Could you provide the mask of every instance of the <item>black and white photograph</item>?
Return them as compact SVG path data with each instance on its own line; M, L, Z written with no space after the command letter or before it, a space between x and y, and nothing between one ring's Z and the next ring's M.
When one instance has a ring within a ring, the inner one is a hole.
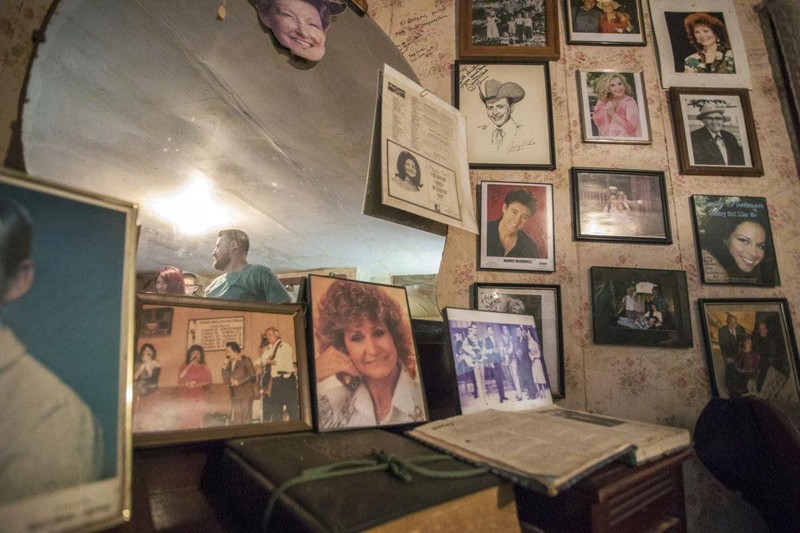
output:
M478 242L479 269L502 270L541 271L551 272L555 269L553 190L552 184L541 184L483 181L480 185L480 234Z
M579 71L577 79L580 102L582 138L584 142L631 144L646 144L651 142L651 135L644 84L641 71L631 72L604 70L602 71Z
M772 234L766 198L761 197L693 195L691 201L702 283L711 284L771 286L780 285L774 240Z
M574 239L579 240L633 242L656 244L670 244L672 240L669 220L664 173L656 171L573 168L571 174Z
M760 176L764 174L749 97L745 89L690 89L672 87L669 94L674 124L680 169L683 174L698 175Z
M545 63L512 64L506 63L479 63L456 61L456 78L455 105L466 115L468 161L471 168L555 168L555 155L553 139L552 113L549 83L549 66Z
M686 273L683 271L633 268L591 267L592 311L593 337L595 344L606 344L676 348L693 346Z
M784 403L796 403L798 399L798 354L787 299L700 299L699 303L712 391L715 396L723 398L756 397Z
M662 87L750 88L751 84L749 66L733 0L650 0L650 11L657 43Z
M642 11L640 0L564 0L566 22L567 40L568 44L601 45L642 46L646 44L646 39L643 27Z
M559 285L535 285L500 283L474 283L473 288L473 307L479 310L532 315L537 326L538 337L540 342L539 347L543 355L553 398L565 398L564 367L560 291Z
M458 57L465 59L515 58L522 59L538 59L556 61L559 57L559 34L557 16L557 0L511 0L502 2L495 0L464 0L458 3L459 24Z
M449 308L445 308L445 317L457 383L461 415L490 409L507 410L525 409L552 404L552 398L545 362L542 354L539 330L532 315Z

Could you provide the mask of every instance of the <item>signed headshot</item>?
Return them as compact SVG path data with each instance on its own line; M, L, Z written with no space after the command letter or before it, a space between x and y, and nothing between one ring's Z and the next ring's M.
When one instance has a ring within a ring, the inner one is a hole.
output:
M342 12L346 7L345 3L328 0L252 0L261 21L272 33L279 43L290 50L294 55L311 62L321 61L325 53L326 34L331 22L331 17Z

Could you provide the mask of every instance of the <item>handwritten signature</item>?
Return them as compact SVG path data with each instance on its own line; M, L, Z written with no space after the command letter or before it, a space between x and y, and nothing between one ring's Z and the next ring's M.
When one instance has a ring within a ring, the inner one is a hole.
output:
M527 149L532 147L537 143L534 141L527 141L520 143L513 143L508 146L506 152L516 152Z

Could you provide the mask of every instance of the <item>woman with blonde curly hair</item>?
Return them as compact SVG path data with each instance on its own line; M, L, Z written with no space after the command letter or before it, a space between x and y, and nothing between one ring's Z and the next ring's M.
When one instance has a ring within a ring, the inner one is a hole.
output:
M624 138L629 137L641 137L641 127L639 113L639 106L633 95L633 89L625 76L619 73L605 73L598 78L595 84L595 93L598 99L592 113L592 119L598 128L600 137Z
M735 73L735 66L733 54L725 26L721 20L707 13L698 12L687 16L684 20L684 27L688 40L697 51L689 56L684 61L684 72L695 73L721 73L730 74Z
M405 319L400 305L379 285L342 280L337 280L332 283L319 300L315 315L314 330L317 355L315 361L319 422L321 428L355 427L407 423L425 419L424 399L417 374L416 357L410 326Z

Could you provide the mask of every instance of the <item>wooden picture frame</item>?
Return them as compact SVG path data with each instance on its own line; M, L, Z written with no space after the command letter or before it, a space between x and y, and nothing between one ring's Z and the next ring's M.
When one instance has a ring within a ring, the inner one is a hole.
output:
M61 186L8 170L0 170L0 284L4 289L0 334L5 402L0 409L0 445L3 450L2 484L4 497L0 499L0 531L106 530L127 520L131 507L131 477L130 408L126 393L130 377L129 363L132 350L137 210L133 204Z
M563 399L566 395L565 387L562 320L560 285L539 285L500 283L479 283L473 284L473 307L478 310L532 315L537 330L539 347L545 362L552 398Z
M500 58L510 60L516 59L525 60L536 59L554 61L560 58L559 39L559 31L557 17L557 0L546 0L523 7L513 12L497 6L498 3L487 0L464 0L458 3L458 58L463 59L479 59Z
M797 375L800 362L790 314L788 300L781 298L750 299L699 299L699 306L712 392L715 397L730 398L753 396L783 403L796 403L800 392L800 382Z
M533 169L554 169L556 165L549 68L548 63L515 63L456 61L454 97L455 105L466 115L468 161L470 168Z
M523 183L488 181L482 181L479 187L480 223L480 234L478 240L478 269L485 270L533 271L550 272L555 271L555 245L553 185L546 183Z
M772 234L766 198L760 197L699 195L692 195L691 200L695 237L698 252L701 282L708 284L750 285L772 287L780 284L774 239Z
M672 244L672 238L668 210L664 172L656 171L581 168L572 168L571 175L573 234L576 241L586 241L623 242L655 244Z
M686 275L685 271L632 268L590 267L592 298L593 341L597 344L607 344L672 348L687 348L693 346L691 320Z
M594 0L564 0L565 29L567 36L567 44L576 45L633 46L645 46L646 42L642 12L641 0L617 0L618 6L610 20L606 19L601 23L604 13Z
M679 166L681 174L692 175L759 176L764 174L757 135L748 93L745 89L714 89L671 87L669 93L670 105L674 124ZM712 132L722 136L722 143L717 144L712 138Z
M254 303L167 295L139 294L137 308L138 332L133 379L133 442L137 447L156 446L309 430L312 426L303 305ZM172 327L168 335L144 335L141 323L155 310L171 309Z
M641 71L632 72L609 70L577 71L577 80L581 117L581 130L583 142L596 143L637 144L651 144L652 138L643 75ZM615 93L622 90L622 94Z
M312 326L313 361L312 365L315 429L320 432L357 428L388 427L427 421L429 417L416 345L413 337L406 288L316 275L309 275L309 291ZM379 403L388 397L391 401L385 406L376 402L373 392L386 395L378 397ZM392 380L386 380L390 376L397 376Z
M459 401L459 415L491 409L514 411L553 404L545 361L540 351L541 341L532 315L449 308L444 308L444 316L447 329L447 341L456 379L454 386L457 390ZM508 360L511 380L505 379L504 360ZM504 351L508 354L504 359Z

